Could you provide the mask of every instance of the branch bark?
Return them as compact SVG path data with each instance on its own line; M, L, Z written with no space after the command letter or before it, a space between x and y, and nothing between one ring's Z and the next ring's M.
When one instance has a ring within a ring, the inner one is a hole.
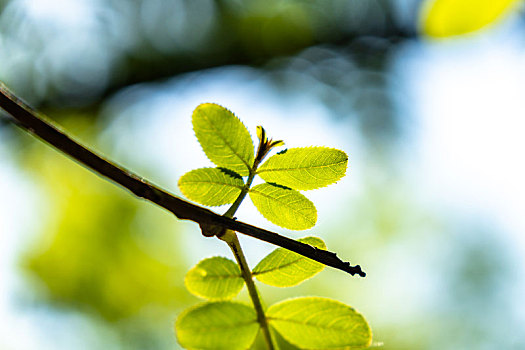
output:
M317 248L294 240L270 231L247 224L215 213L205 208L190 203L167 192L135 174L107 160L74 140L52 123L24 103L0 83L0 107L9 114L16 125L38 137L98 174L120 185L139 197L147 200L173 213L178 219L194 221L200 225L204 232L204 228L219 227L233 230L289 250L329 266L346 272L352 275L356 274L362 277L366 275L359 265L353 266L339 259L335 253Z

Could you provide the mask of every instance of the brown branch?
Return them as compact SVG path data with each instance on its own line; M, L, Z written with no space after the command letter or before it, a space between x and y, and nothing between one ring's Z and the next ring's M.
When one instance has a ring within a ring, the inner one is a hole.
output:
M129 171L103 158L74 140L25 104L0 83L0 106L13 118L13 122L25 130L37 136L93 171L109 179L127 189L137 196L150 201L172 212L177 218L194 221L199 224L201 228L218 226L236 231L284 248L329 266L349 273L353 275L366 276L359 265L351 266L349 262L342 261L334 253L316 248L310 245L302 243L267 230L263 229L219 215L209 210L193 204L177 197L161 189Z

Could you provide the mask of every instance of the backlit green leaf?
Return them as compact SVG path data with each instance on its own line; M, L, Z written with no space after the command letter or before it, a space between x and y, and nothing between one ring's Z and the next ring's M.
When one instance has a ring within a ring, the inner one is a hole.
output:
M192 118L193 128L198 139L204 151L209 159L219 167L225 167L234 171L243 176L247 176L253 164L254 156L254 148L252 139L248 131L241 121L230 111L223 107L216 104L208 103L199 105L194 111Z
M259 327L255 310L249 306L239 303L228 301L210 302L197 305L184 311L177 319L175 326L178 341L183 347L188 349L215 350L237 350L248 349L253 342L258 331Z
M188 271L185 278L185 283L188 290L195 295L212 300L223 300L230 299L237 295L242 288L244 284L239 267L235 262L223 257L213 257L202 260L198 264Z
M455 36L473 32L485 27L502 19L513 10L518 9L519 0L427 0L424 4L421 16L421 28L423 33L430 37L441 38Z
M242 177L234 172L223 168L199 168L191 171L183 175L179 180L178 184L181 191L186 197L201 204L209 206L218 206L233 203L240 193L244 185Z
M307 279L312 277L324 269L324 265L320 263L283 248L278 248L262 259L253 270L253 275L260 281L266 284L278 287L288 287L296 285ZM321 249L326 249L325 243L320 238L314 237L307 237L297 240L303 243L309 244Z
M301 348L308 349L332 349L368 347L371 343L372 335L368 324L362 315L349 306L337 301L326 298L314 297L303 297L287 300L270 306L266 313L269 323L289 342Z
M348 156L342 151L335 149L323 147L310 147L306 148L292 148L278 153L267 160L264 164L260 166L257 172L265 181L280 184L298 190L310 190L326 186L335 182L342 178L346 172L348 161Z
M282 227L293 230L302 230L310 228L315 225L317 218L317 212L314 204L303 195L297 191L286 187L269 183L265 183L252 187L249 192L251 200L264 217L273 223Z

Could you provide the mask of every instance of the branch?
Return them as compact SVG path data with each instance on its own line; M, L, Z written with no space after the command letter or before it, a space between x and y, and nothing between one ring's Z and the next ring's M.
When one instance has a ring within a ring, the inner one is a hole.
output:
M230 229L287 249L331 267L347 272L352 275L357 274L362 277L366 275L359 265L353 266L339 259L336 254L329 251L319 249L283 236L276 233L225 217L179 198L163 190L135 174L105 159L77 142L25 104L0 83L0 107L14 118L13 122L23 129L37 136L88 168L120 185L139 197L154 203L170 211L179 219L190 220L199 224L201 228L218 226L223 228Z

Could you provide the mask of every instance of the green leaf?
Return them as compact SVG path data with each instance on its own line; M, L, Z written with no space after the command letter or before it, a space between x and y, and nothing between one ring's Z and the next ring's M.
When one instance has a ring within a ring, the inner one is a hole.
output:
M503 19L509 13L519 8L520 0L463 0L459 1L455 0L427 0L424 4L420 22L422 32L429 37L442 38L471 33Z
M218 206L233 203L240 193L244 185L242 177L238 174L230 170L222 168L199 168L191 171L183 175L179 180L178 184L181 191L186 197L201 204L209 206Z
M241 272L237 264L231 260L223 257L213 257L202 260L198 264L188 271L185 278L185 284L188 290L194 295L212 300L224 300L233 298L239 293L243 286L244 282L241 276Z
M269 183L265 183L252 187L249 192L251 200L264 217L273 223L282 227L293 230L302 230L310 228L315 225L317 218L317 212L314 204L303 195L297 191L283 186Z
M208 103L199 105L194 111L192 118L193 128L199 142L208 158L215 164L220 167L225 167L234 171L243 176L249 175L249 169L252 167L254 158L254 148L252 139L248 131L241 121L230 111L223 107L216 104Z
M253 342L258 331L259 327L255 310L249 306L239 303L228 301L220 302L209 302L197 305L188 309L181 313L177 319L175 326L178 341L180 345L187 349L240 350L249 348Z
M335 182L342 178L346 172L348 161L348 157L345 152L335 149L323 147L309 147L305 148L292 148L279 153L271 157L262 165L258 169L257 174L266 181L275 183L299 190L310 190L326 186Z
M326 298L314 297L304 297L287 300L276 304L269 307L266 314L269 322L287 341L301 348L310 349L334 349L367 347L371 344L372 334L368 324L362 315L349 306L337 301Z
M324 265L320 263L283 248L277 248L258 263L254 269L253 274L260 282L277 287L287 287L294 286L307 279L312 277L324 269ZM314 237L306 237L297 240L300 242L308 244L321 249L326 249L326 245L320 238Z

